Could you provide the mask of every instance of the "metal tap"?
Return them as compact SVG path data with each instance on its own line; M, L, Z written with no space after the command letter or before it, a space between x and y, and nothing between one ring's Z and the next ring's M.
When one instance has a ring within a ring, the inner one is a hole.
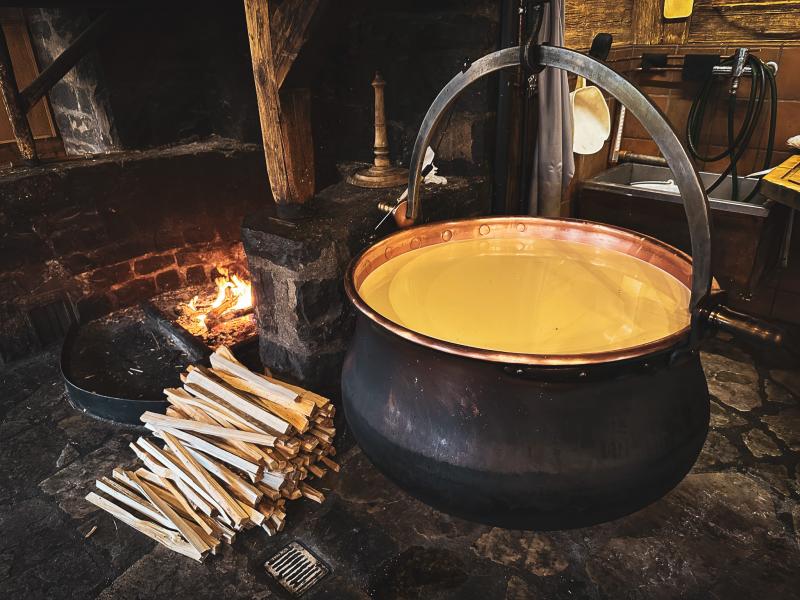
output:
M740 79L744 72L746 64L748 60L748 49L743 47L736 50L735 61L731 73L732 78L730 90L730 95L735 96L738 90Z

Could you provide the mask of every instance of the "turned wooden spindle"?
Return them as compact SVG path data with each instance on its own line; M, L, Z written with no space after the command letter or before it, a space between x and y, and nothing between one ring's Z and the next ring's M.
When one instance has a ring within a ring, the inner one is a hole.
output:
M389 150L385 116L384 90L386 83L379 72L376 73L371 85L374 89L375 105L375 119L374 158L373 165L355 173L348 178L349 183L362 187L377 188L385 188L403 185L407 183L408 175L407 169L391 166L389 158Z

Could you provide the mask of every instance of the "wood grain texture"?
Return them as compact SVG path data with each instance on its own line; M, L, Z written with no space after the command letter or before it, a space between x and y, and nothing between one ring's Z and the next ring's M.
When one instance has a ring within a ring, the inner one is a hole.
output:
M663 0L622 0L618 2L607 0L567 0L566 5L566 46L577 49L587 49L597 32L612 32L615 47L630 44L747 43L762 41L791 41L800 43L800 0L695 0L693 13L688 18L669 20L663 18Z
M269 0L244 0L245 12L251 56L263 142L266 163L271 190L276 203L282 204L299 202L291 195L288 178L288 169L282 131L282 112L278 93L279 87L276 78L272 47L269 8Z
M696 0L694 12L689 20L688 42L734 42L795 40L800 42L800 0Z
M668 20L663 18L663 0L637 0L634 4L632 14L632 41L636 44L681 44L686 42L687 38L689 19L682 19Z
M275 10L271 20L273 24L271 28L276 79L278 86L282 85L300 50L308 38L310 31L311 22L319 4L319 0L284 0Z
M632 43L632 15L635 5L644 0L567 0L565 6L565 18L566 22L565 39L565 45L570 48L577 49L588 49L596 33L611 33L614 38L614 46L625 45Z

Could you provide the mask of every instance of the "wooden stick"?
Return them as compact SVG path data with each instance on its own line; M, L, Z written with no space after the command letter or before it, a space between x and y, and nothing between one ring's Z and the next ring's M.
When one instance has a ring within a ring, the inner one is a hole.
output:
M320 504L324 502L325 498L324 494L318 490L309 485L305 483L301 483L299 487L301 491L303 496L312 500Z
M145 498L135 494L127 488L114 481L104 477L95 481L97 488L112 498L135 510L159 524L169 529L177 531L176 526L168 519L161 514L153 504L148 502Z
M223 512L223 508L215 500L192 475L182 468L180 464L166 455L162 450L143 438L139 438L137 443L144 448L151 455L162 464L168 468L168 474L166 478L173 479L182 491L184 491L183 483L190 488L197 496L201 497L203 502L213 507L219 512ZM212 510L202 510L207 514L211 515Z
M255 374L237 360L227 347L222 346L210 355L210 361L213 368L222 370L248 382L261 392L260 394L280 404L295 403L299 395L284 385L268 381Z
M175 429L195 432L231 440L236 440L268 446L273 446L277 438L273 435L254 433L207 424L191 420L174 418L147 411L141 415L140 420L145 423L166 429Z
M147 521L135 517L114 503L91 491L86 497L87 501L104 510L123 522L172 550L201 562L204 558L204 554L188 543L178 534Z
M340 469L340 465L334 461L323 455L320 460L328 467L335 472L339 473Z
M267 381L272 383L279 384L296 393L302 398L310 400L315 404L317 408L322 409L328 406L332 407L330 400L311 391L295 385L280 381L268 375L258 375Z
M319 478L321 478L325 476L326 470L319 467L315 465L309 465L308 468L309 471Z
M264 471L262 467L237 455L227 451L196 436L176 430L171 430L170 433L175 437L185 442L190 446L202 451L207 454L257 477ZM163 437L162 432L157 430L153 430L156 437Z
M187 469L202 483L205 488L224 509L237 526L241 524L243 520L247 519L248 515L214 478L205 470L189 452L178 439L165 430L163 433L165 441L182 462Z
M279 433L285 434L290 429L290 424L250 401L239 392L215 376L208 370L202 367L197 367L187 374L187 382L201 386L217 396L223 406L236 408L237 412L245 414Z
M229 385L245 393L249 394L251 401L259 403L272 413L288 422L299 431L304 432L309 428L309 421L307 417L291 408L272 401L262 396L258 396L258 391L246 381L218 369L212 369L212 373L224 381Z
M159 496L150 486L151 485L139 479L135 473L128 473L131 480L138 485L142 492L147 498L167 519L171 521L186 540L188 542L198 550L201 554L211 549L211 548L197 532L164 501Z
M212 416L204 410L187 405L181 402L181 406L188 410L192 418L199 422L217 426L226 427L233 429L238 429L231 422L219 413ZM248 458L256 462L266 461L267 457L265 453L256 445L238 440L226 439L226 443L232 447L230 451ZM217 441L218 446L223 442ZM225 449L229 448L226 444Z
M256 487L246 482L237 475L219 463L195 449L186 448L198 462L212 474L225 483L232 493L251 506L255 506L260 502L263 497L263 493L259 491Z
M204 532L215 537L221 532L222 526L212 519L212 518L198 512L191 506L187 497L177 489L170 480L162 478L145 469L141 468L135 472L138 477L153 484L153 489L155 493L159 494L162 499L167 502L180 514L193 520Z
M225 401L206 389L199 385L189 383L185 383L184 389L192 394L191 399L201 405L198 407L211 416L216 419L220 417L226 419L238 428L242 430L250 430L261 433L269 433L268 428L265 429L264 425L255 419L244 413L228 405Z

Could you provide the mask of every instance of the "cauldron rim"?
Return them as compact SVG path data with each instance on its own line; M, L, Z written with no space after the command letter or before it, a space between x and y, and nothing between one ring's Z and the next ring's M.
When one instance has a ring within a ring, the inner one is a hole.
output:
M345 275L344 283L346 295L359 312L375 324L394 334L419 345L455 355L506 364L545 366L568 366L591 365L639 358L675 347L687 338L691 329L690 324L666 336L644 344L600 352L561 355L519 353L478 348L446 341L417 332L387 318L370 307L358 293L358 288L369 273L379 266L403 253L426 246L468 239L490 239L498 237L529 237L533 232L549 239L560 239L585 243L601 242L607 247L644 260L671 275L687 288L691 290L692 262L690 255L656 238L623 228L586 220L556 217L496 216L492 217L471 218L416 226L396 232L367 248L352 260Z

